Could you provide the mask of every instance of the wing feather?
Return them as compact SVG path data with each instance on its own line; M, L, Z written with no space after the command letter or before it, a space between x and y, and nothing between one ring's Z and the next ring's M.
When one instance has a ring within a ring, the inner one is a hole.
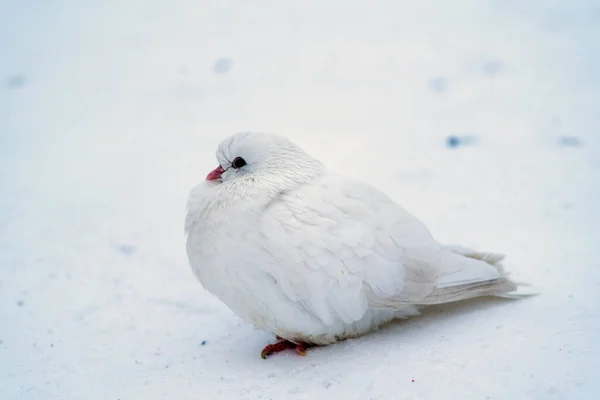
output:
M329 326L338 320L348 323L360 320L365 314L370 304L374 306L383 305L393 297L395 302L425 297L431 290L435 279L434 274L423 272L428 270L427 263L419 260L418 255L403 243L434 250L437 245L423 225L380 191L366 184L333 175L328 175L319 181L280 195L261 215L259 229L266 240L261 244L264 251L271 255L274 260L282 260L280 265L270 266L268 271L279 284L283 293L291 300L299 302L307 310Z

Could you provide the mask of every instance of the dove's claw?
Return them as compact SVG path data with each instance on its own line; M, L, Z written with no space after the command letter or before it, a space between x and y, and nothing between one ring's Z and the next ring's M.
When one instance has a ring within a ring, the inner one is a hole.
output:
M307 344L303 343L296 345L296 351L299 355L304 356L306 355L306 350L309 346Z
M286 340L281 340L276 343L267 345L263 350L262 349L261 356L264 360L265 359L270 355L276 353L289 349L296 348L296 344L293 343Z
M292 342L277 337L279 341L277 343L268 345L262 350L261 355L262 358L265 359L270 355L276 353L286 350L291 349L295 349L298 354L305 357L305 352L309 345L305 343L296 344Z

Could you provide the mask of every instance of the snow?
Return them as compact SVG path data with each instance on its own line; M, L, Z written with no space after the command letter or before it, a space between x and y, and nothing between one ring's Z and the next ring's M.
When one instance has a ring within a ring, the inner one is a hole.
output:
M2 2L0 11L0 398L5 399L413 399L596 399L600 390L600 255L600 135L600 5L593 1L422 1L418 2L305 0L301 2L251 1L32 1ZM259 351L274 338L241 321L196 282L187 263L182 229L187 191L215 167L215 146L225 136L242 129L283 133L323 160L330 169L373 182L425 222L439 241L508 254L506 265L516 279L534 283L542 295L522 301L488 300L434 307L420 317L392 325L362 338L308 351L306 358L287 352L262 361Z

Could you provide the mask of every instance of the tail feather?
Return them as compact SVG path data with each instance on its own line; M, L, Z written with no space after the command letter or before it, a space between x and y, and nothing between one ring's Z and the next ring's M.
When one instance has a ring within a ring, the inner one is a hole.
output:
M445 248L457 254L470 258L480 260L492 265L500 267L500 263L504 260L505 256L504 254L488 252L479 252L465 247L453 245L451 246L445 246Z
M496 253L477 252L466 248L455 246L447 246L442 261L443 267L435 289L426 297L418 303L425 305L429 305L445 303L485 296L491 296L516 299L535 295L535 293L519 292L518 289L523 285L508 278L508 274L504 270L501 262L504 258L504 255Z
M507 297L509 293L515 291L518 287L516 283L505 277L502 277L497 279L489 281L435 289L431 294L419 302L419 304L428 305L439 304L458 301L478 297L486 296Z

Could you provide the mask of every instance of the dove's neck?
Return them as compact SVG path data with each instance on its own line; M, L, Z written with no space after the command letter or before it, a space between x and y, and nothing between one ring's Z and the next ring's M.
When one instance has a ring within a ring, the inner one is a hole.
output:
M221 183L205 182L193 189L188 200L188 217L189 221L186 221L186 230L192 227L187 224L202 221L202 225L224 228L228 225L243 221L247 223L258 218L267 206L277 199L281 193L293 190L304 184L308 184L326 173L324 165L317 161L306 168L289 168L279 170L276 166L263 171L257 171L249 175Z
M235 208L251 211L261 212L264 208L278 197L281 193L293 190L304 184L308 184L320 176L325 175L325 168L320 162L316 161L309 165L302 164L292 167L288 166L284 167L272 166L261 171L256 171L249 175L223 183L219 189L219 196L229 200L230 205L235 205Z

